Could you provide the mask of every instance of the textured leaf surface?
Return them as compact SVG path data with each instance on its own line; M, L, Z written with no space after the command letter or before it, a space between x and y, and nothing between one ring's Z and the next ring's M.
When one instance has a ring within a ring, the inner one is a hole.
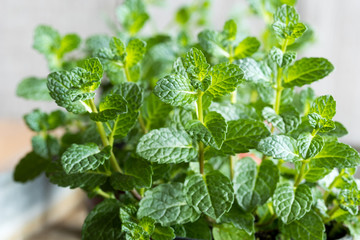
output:
M148 216L154 219L159 223L164 226L168 226L176 224L182 224L195 221L199 216L193 208L186 203L186 198L183 192L183 185L180 183L173 183L171 184L162 184L150 190L145 193L145 197L140 201L139 209L137 214L139 218L146 216Z
M225 63L221 63L214 66L210 69L209 73L212 77L211 84L208 90L207 91L214 97L219 97L234 91L238 85L242 82L244 74L243 73L242 69L238 66L234 64Z
M168 116L172 108L171 106L159 100L160 99L153 94L151 94L145 99L144 104L141 109L141 113L146 122L147 129L154 129L163 127Z
M146 51L146 47L145 49L146 44L145 42L139 39L131 39L126 48L126 54L127 54L125 59L126 67L130 67L129 68L134 66L141 61Z
M297 141L297 145L299 152L299 153L303 159L307 159L315 156L321 151L325 144L324 140L321 136L317 135L313 136L309 133L303 133L298 137Z
M292 221L301 219L306 213L310 211L313 199L312 194L310 189L307 185L303 184L296 187L296 189L289 183L283 183L277 187L274 193L273 198L273 204L276 214L280 217L283 222L287 224L292 222Z
M225 212L229 211L231 207L234 200L234 194L232 186L228 178L218 171L212 171L207 174L203 176L199 174L194 174L186 178L184 188L189 205L193 206L199 213L203 213L215 219L219 219Z
M336 112L336 103L334 99L331 95L325 95L317 98L316 98L311 107L310 110L311 113L316 113L320 115L322 117L327 119L331 119L335 116Z
M117 200L111 199L107 199L97 205L89 214L86 218L82 228L82 240L91 240L95 239L102 240L107 240L111 239L118 240L122 239L121 237L122 233L121 228L121 222L119 216L120 202Z
M47 114L43 112L38 109L36 109L31 112L25 115L24 114L24 119L27 126L32 130L36 132L40 132L48 129L48 121L47 123L48 118Z
M104 163L106 159L110 157L109 149L105 148L102 152L99 148L96 143L88 143L83 145L73 144L65 151L61 157L61 162L64 168L65 172L69 174L72 173L81 173L85 172L89 170L94 170Z
M200 32L198 36L199 41L201 46L209 53L215 56L224 57L229 57L229 53L224 49L223 44L223 36L217 32L212 30L203 30L205 31Z
M309 182L316 182L321 179L325 177L325 176L331 172L331 169L326 168L322 167L319 167L315 166L313 162L311 161L308 169L305 173L305 180Z
M30 100L45 101L53 100L52 99L49 94L49 91L46 84L47 80L45 79L33 77L31 77L23 79L17 87L16 92L17 96Z
M97 113L91 113L90 117L91 117L92 120L97 121L105 122L109 120L113 120L117 118L118 115L127 113L128 109L126 100L120 95L114 94L108 94L100 104L99 107L99 112Z
M219 150L221 147L225 139L227 130L227 124L225 120L222 115L216 112L209 112L205 117L204 124L197 120L190 121L186 126L187 131L192 135L196 136L196 138L202 141L207 145L211 146Z
M190 223L184 224L183 227L185 231L185 234L181 235L176 235L179 236L183 236L192 239L197 239L210 240L212 239L211 234L211 232L208 223L205 219L204 217L200 217L197 221Z
M192 103L197 99L197 93L195 92L193 87L188 79L182 75L176 74L172 74L174 75L169 75L159 80L156 85L154 89L154 94L158 96L162 101L169 104L173 106L180 106Z
M260 42L254 37L248 37L243 40L236 46L234 50L234 54L235 58L239 58L239 59L248 57L252 55L258 50L260 46Z
M175 234L173 229L170 227L165 227L158 225L156 225L155 229L151 237L154 240L171 240L175 238Z
M50 162L50 161L41 157L35 153L34 152L30 152L24 157L23 157L17 165L14 172L14 180L18 182L26 182L35 178L45 171L48 166Z
M323 240L325 229L325 227L322 220L314 211L310 211L302 218L298 220L296 220L289 224L288 225L282 224L281 228L281 232L295 240Z
M246 213L241 210L237 203L233 203L233 205L229 212L224 214L221 218L221 222L226 223L232 223L236 228L245 230L249 235L253 234L255 230L254 227L254 223L255 219L253 215L250 213Z
M168 128L162 128L160 129L152 130L141 138L137 147L137 154L138 154L145 159L151 162L154 162L162 164L167 163L178 163L191 161L193 159L197 156L197 152L196 148L192 144L192 140L185 131Z
M269 107L265 107L262 111L262 114L266 121L270 123L281 132L284 133L285 131L285 124L283 119L281 116L277 115L273 109Z
M255 238L253 234L249 235L246 231L236 228L231 224L225 224L227 223L219 225L215 227L214 227L212 232L213 234L214 240L236 240L240 239L245 240L254 240Z
M233 179L234 185L235 195L238 202L240 206L243 210L247 212L253 210L257 206L264 204L273 194L275 190L277 182L279 181L279 172L276 166L269 160L262 161L262 163L258 169L255 162L250 158L245 158L236 163L235 169L234 180Z
M358 152L354 149L348 145L335 141L330 142L326 142L325 145L319 154L318 154L310 160L317 166L330 169L335 168L352 168L358 166L360 163L360 157Z
M260 63L255 60L251 58L246 58L236 61L236 62L244 72L244 77L243 77L246 81L253 82L264 82L271 81L271 76L266 73L270 71L271 70L267 67L263 67Z
M309 84L313 82L321 79L325 77L331 73L334 69L333 65L326 59L322 58L303 58L293 63L295 64L288 68L287 74L284 80L284 86L287 87L302 86L306 84Z
M200 81L204 81L203 80L206 76L210 65L208 64L204 55L201 51L196 48L192 48L185 56L183 62L184 67L187 72L189 77L194 77Z
M258 121L243 119L231 121L228 122L228 131L226 135L226 139L223 144L221 151L228 154L232 154L246 152L250 149L254 149L258 144L260 140L270 135L269 131L263 123Z
M274 135L263 139L259 142L258 149L260 151L266 155L278 159L282 159L286 161L294 162L298 160L300 160L297 151L296 141L292 138L288 136L282 135Z
M130 35L134 35L142 29L142 28L149 18L149 16L146 12L145 5L143 1L139 0L126 0L122 5L117 8L117 16L121 24L130 34Z

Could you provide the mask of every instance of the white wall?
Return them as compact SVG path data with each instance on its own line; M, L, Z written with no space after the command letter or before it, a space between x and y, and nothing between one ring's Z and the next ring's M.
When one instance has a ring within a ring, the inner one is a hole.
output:
M15 97L15 89L18 82L23 78L30 75L41 76L46 76L48 72L44 58L31 48L34 28L41 23L49 24L58 29L61 33L76 32L85 37L95 33L111 33L105 22L106 17L114 18L115 7L121 0L0 0L0 7L0 99L1 103L0 118L12 118L19 119L25 112L35 107L45 108L54 107L56 104L47 104L36 102L29 102ZM336 70L327 78L314 85L317 94L332 94L337 101L338 109L336 119L344 123L351 133L343 139L351 144L360 145L360 140L357 136L360 135L360 128L356 120L360 117L360 94L360 83L358 79L358 69L360 69L358 38L360 34L360 15L358 11L360 7L360 1L354 0L341 1L329 0L299 0L298 9L303 20L310 23L314 28L317 35L317 42L304 53L305 56L327 57L335 65ZM213 0L213 13L212 18L214 28L220 28L229 15L235 16L243 13L246 4L246 0ZM155 19L160 32L173 17L174 9L181 4L190 2L190 0L167 0L168 7L164 8L151 8L151 14ZM257 32L258 22L247 21L251 32ZM148 30L152 27L148 26Z

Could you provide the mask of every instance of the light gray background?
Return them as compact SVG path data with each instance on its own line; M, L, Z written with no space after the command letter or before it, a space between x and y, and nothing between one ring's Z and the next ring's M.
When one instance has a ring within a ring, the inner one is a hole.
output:
M122 1L109 0L1 0L0 5L0 84L0 119L20 119L23 114L35 107L45 108L54 107L54 104L46 104L38 102L29 102L15 97L15 87L21 79L28 76L46 76L48 72L45 59L31 48L33 39L33 30L39 24L50 24L62 33L77 32L84 38L95 33L111 33L105 19L115 18L115 6ZM336 67L335 71L327 78L313 85L317 94L332 94L337 101L338 110L335 118L343 123L349 130L350 134L342 140L353 145L360 145L360 125L358 121L360 114L360 97L358 93L360 89L360 82L358 78L360 67L358 58L360 51L358 45L358 39L360 35L360 1L356 0L337 1L333 0L298 0L298 10L303 20L310 23L316 31L317 42L305 51L302 56L327 57ZM211 19L215 28L220 29L228 16L239 16L244 15L247 4L245 0L214 0ZM173 17L174 9L178 6L192 1L180 0L167 0L165 7L152 7L150 11L157 27L161 31ZM250 32L256 34L261 27L258 20L246 20ZM147 31L152 27L147 26Z

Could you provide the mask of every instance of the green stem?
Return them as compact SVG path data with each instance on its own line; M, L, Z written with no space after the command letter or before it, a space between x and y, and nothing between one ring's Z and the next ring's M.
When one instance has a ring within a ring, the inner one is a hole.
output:
M303 160L302 163L301 169L299 174L296 179L294 186L295 187L296 187L300 184L304 177L307 163L309 162L305 160Z
M202 102L202 98L203 92L202 93L199 89L198 93L197 106L197 114L198 120L202 123L204 123L203 110ZM204 145L200 140L199 145L199 165L200 173L203 174L204 174Z
M95 122L103 144L105 146L103 147L111 146L112 148L112 145L110 145L110 142L107 137L106 134L105 130L102 123L100 122ZM122 172L120 167L118 164L114 154L113 153L111 149L111 152L110 161L113 168L118 172ZM96 113L98 112L95 104L93 99L88 100L88 101L90 105L91 109L94 113ZM113 141L112 139L111 141Z
M149 132L148 131L142 116L140 111L138 119L140 124L141 129L142 129L145 134Z
M98 187L94 189L94 191L96 194L101 196L105 198L115 199L115 197L113 193L109 193L105 192L101 189Z
M234 157L236 156L231 156L230 154L229 159L230 173L230 179L232 180L234 176L234 164L235 160Z
M339 210L340 210L340 208L339 204L335 203L337 204L328 212L329 217L323 222L326 223L327 223L331 221L332 219L333 221L333 217L335 213Z
M125 75L128 82L132 82L132 81L128 67L127 68L126 63L124 67L125 73Z

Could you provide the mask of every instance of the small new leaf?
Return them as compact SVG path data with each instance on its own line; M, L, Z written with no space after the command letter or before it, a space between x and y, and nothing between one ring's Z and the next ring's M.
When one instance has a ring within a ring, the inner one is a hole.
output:
M51 162L47 159L41 157L35 153L31 152L26 155L26 156L22 158L16 167L13 176L15 181L20 182L26 182L30 180L32 180L37 177L43 172L44 172L50 163Z
M254 54L258 50L260 46L260 42L254 37L248 37L243 40L235 47L234 52L234 57L238 59L249 57Z
M303 159L307 159L311 158L315 156L321 151L325 144L324 140L321 136L317 135L313 136L312 134L308 133L303 133L298 137L297 142L297 146L299 153Z
M282 135L274 135L263 139L259 142L258 147L257 149L266 155L278 159L282 159L286 161L294 162L300 160L299 155L298 157L297 151L296 140L288 136Z

